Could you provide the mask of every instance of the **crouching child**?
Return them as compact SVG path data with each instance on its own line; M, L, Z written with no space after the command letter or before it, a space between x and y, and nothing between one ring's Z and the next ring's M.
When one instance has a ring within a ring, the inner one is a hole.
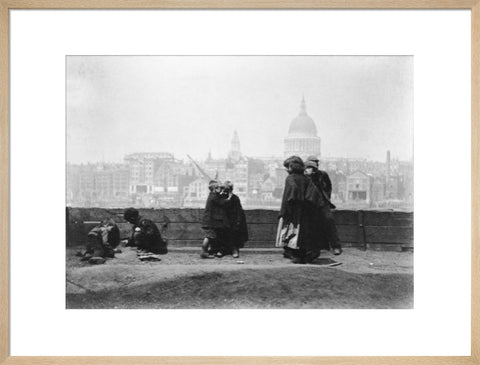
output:
M168 250L167 247L167 243L162 237L158 228L153 221L141 217L138 210L134 208L129 208L124 211L124 219L132 224L132 233L127 243L127 246L136 247L140 250L156 254L167 254Z

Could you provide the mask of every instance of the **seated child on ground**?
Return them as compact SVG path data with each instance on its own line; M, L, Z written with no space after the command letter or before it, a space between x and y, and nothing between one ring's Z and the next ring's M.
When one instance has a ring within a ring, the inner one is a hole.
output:
M87 237L86 251L80 254L82 257L82 261L89 261L89 263L104 263L106 258L113 258L116 248L120 242L120 232L116 223L111 218L103 221L98 225L91 229Z
M138 210L134 208L129 208L125 210L124 215L125 220L132 224L132 234L128 241L127 246L137 247L140 250L157 254L167 254L168 250L167 247L167 243L162 237L158 228L154 222L148 219L141 217Z

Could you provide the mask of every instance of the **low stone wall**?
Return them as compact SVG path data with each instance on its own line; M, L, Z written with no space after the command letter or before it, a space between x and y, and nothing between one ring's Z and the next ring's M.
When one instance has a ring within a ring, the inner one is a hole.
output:
M409 212L345 210L335 210L334 214L341 243L345 247L356 247L364 249L399 251L413 250L413 213ZM199 247L204 236L200 222L203 213L203 209L139 209L140 215L155 222L171 247ZM123 238L129 237L131 230L131 225L123 219L123 209L83 208L67 208L67 247L85 243L88 231L103 219L112 218L117 222ZM247 210L246 215L250 239L245 248L273 248L276 235L278 211L266 210Z

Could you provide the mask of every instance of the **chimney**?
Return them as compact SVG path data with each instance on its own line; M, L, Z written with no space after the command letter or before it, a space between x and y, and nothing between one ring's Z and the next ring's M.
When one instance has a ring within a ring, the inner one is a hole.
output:
M387 151L386 169L386 173L387 179L390 177L391 161L390 150Z

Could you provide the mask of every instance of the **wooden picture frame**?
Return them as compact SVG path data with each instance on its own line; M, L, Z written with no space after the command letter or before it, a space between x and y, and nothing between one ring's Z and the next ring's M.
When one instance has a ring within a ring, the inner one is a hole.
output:
M254 363L271 364L447 364L480 364L480 253L479 249L480 233L478 219L480 215L480 157L480 0L352 0L348 1L336 0L195 0L147 0L139 2L127 0L0 0L0 173L0 344L0 364L199 364L250 364ZM10 357L10 266L9 228L10 224L10 193L9 96L10 92L9 83L9 41L10 37L9 20L9 11L14 9L258 9L459 9L471 10L471 57L472 62L471 77L471 142L472 146L471 183L472 188L471 217L472 236L471 251L472 282L471 291L471 356L458 357L216 357Z

